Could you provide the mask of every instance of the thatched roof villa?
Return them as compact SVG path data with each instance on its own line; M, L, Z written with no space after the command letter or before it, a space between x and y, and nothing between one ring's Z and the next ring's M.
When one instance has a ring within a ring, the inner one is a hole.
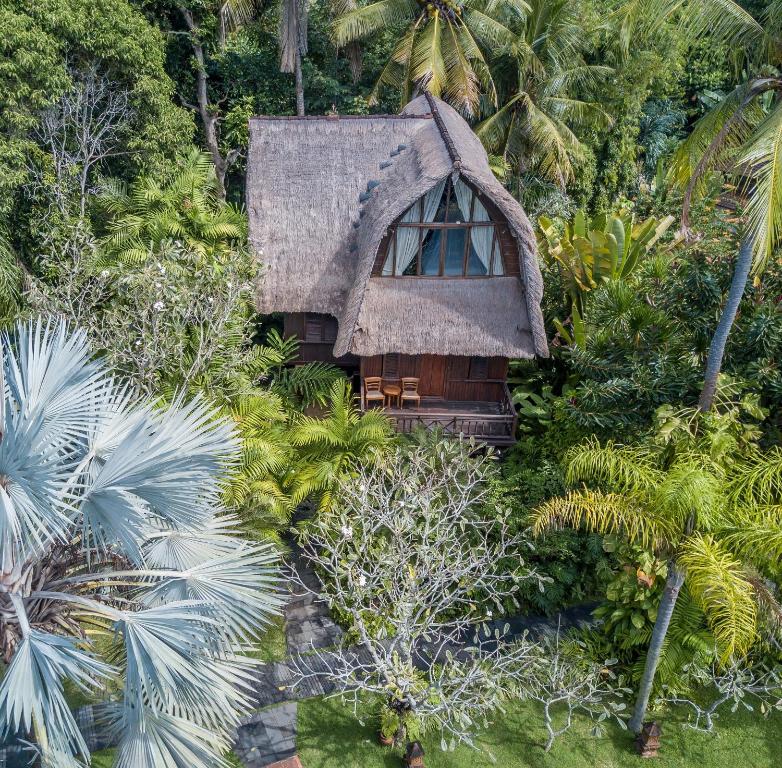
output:
M427 94L413 101L398 115L297 117L259 117L251 120L247 192L251 246L265 267L257 290L259 312L285 312L285 329L302 339L302 360L333 360L359 373L363 406L383 402L401 430L429 422L499 443L513 442L514 415L506 384L508 358L546 356L547 348L540 308L542 284L531 225L519 204L492 175L484 148L462 117L445 103Z

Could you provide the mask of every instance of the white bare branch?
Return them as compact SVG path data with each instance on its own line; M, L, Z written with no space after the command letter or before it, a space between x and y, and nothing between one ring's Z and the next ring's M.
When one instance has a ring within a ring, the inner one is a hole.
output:
M722 668L715 663L710 666L692 664L684 668L698 687L700 696L696 700L664 688L657 704L667 703L686 707L691 710L694 718L688 725L695 730L712 731L721 709L728 705L733 713L740 707L753 712L757 707L765 717L773 710L782 710L782 679L779 670L749 663L744 659L734 659Z
M413 716L424 726L440 731L444 745L471 744L477 724L500 706L512 679L523 677L535 654L528 640L507 644L499 630L490 633L484 623L503 610L522 580L542 580L521 558L528 541L510 531L506 510L491 508L485 480L494 469L493 456L471 457L467 445L447 440L430 449L400 449L371 468L357 468L352 478L341 485L331 512L323 513L308 525L302 544L303 555L320 579L319 596L350 625L344 643L336 650L298 657L295 663L302 679L312 675L327 676L339 694L357 709L361 697L369 692L382 695L388 709L399 714L402 732L406 716Z
M128 91L110 80L93 65L85 71L69 68L72 86L56 103L42 113L40 122L34 133L34 138L50 157L53 182L47 178L48 170L37 163L31 163L32 189L46 189L52 196L52 204L63 218L71 218L75 208L77 222L84 223L88 198L93 193L94 171L102 162L120 153L122 134L133 116Z

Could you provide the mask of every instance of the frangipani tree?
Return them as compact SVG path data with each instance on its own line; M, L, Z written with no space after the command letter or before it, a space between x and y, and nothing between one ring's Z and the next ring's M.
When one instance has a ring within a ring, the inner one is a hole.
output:
M533 531L538 534L557 526L580 527L603 534L615 534L653 550L668 560L667 581L657 614L633 716L629 724L636 732L640 730L677 598L685 581L692 597L704 611L724 662L745 655L758 637L762 611L770 609L782 616L782 611L755 568L772 568L780 562L782 534L782 465L779 450L764 455L750 445L745 447L742 461L725 453L724 446L731 443L729 432L719 426L712 433L676 446L649 444L630 446L592 442L572 448L565 460L567 481L576 488L566 496L545 501L533 514ZM698 424L698 417L691 414L690 426Z
M458 743L472 744L478 723L485 722L517 685L522 687L537 654L526 637L511 645L496 626L493 634L486 623L513 597L521 581L545 582L518 554L526 549L527 540L511 531L506 510L485 508L490 504L487 480L493 471L493 455L471 456L472 444L438 437L427 439L420 447L398 448L371 467L361 466L337 485L331 507L320 512L303 530L302 555L321 580L316 595L349 622L350 630L338 648L296 658L300 682L312 676L327 678L340 696L357 710L367 693L381 700L381 733L399 743L429 728L441 734L443 750Z
M116 765L120 768L168 768L220 766L239 715L249 709L253 662L240 654L280 604L273 549L248 544L232 535L233 520L219 512L221 474L237 459L237 444L229 427L201 402L177 403L163 411L132 400L100 363L91 360L84 334L37 320L18 327L12 336L3 336L2 436L0 442L0 639L4 671L0 692L0 728L5 736L19 734L35 743L45 766L77 766L89 761L87 746L67 703L63 687L66 680L89 694L110 685L121 693L105 704L107 720L118 738Z

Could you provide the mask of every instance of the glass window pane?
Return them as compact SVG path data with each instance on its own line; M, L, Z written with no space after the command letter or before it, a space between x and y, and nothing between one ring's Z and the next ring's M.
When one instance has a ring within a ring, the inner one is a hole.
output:
M474 247L471 247L467 265L467 275L472 276L484 276L488 274L488 271L486 267L481 261Z
M421 275L439 275L440 251L440 244L443 230L437 229L428 229L423 242L422 252Z
M464 215L460 207L456 194L452 191L449 205L447 211L447 223L462 223L466 222L468 217Z
M446 221L446 213L448 190L447 185L443 192L436 212L433 219L431 221L442 223Z
M463 275L465 242L467 230L459 228L447 230L444 271L444 275Z

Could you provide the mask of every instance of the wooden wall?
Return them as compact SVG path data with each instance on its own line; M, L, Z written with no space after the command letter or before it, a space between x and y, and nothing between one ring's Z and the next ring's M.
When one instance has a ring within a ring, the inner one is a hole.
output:
M422 396L440 398L453 401L470 401L501 402L504 396L504 386L507 376L508 362L506 358L476 358L457 356L420 355L378 355L361 359L361 376L380 376L389 382L408 376L420 378L419 392Z
M333 346L336 339L338 324L336 318L329 315L310 313L285 313L284 318L284 334L286 338L293 335L300 339L300 353L298 362L310 362L314 361L327 362L346 368L359 368L359 359L353 355L347 355L337 359L333 355Z

